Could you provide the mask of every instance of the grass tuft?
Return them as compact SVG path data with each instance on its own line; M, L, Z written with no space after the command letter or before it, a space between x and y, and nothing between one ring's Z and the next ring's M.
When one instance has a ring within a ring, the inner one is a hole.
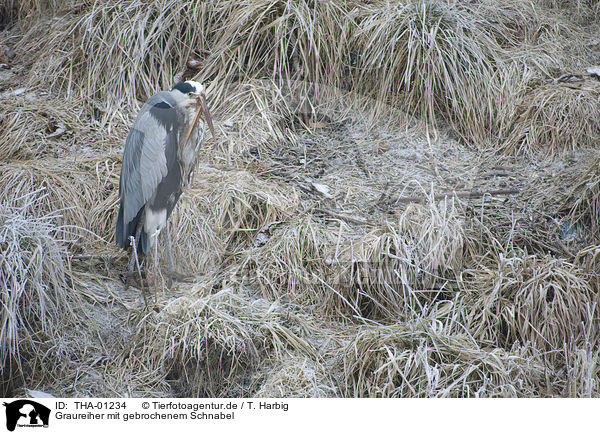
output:
M458 132L473 140L489 138L489 133L497 128L497 121L501 88L500 79L504 79L502 55L503 51L489 30L488 26L472 14L447 2L427 0L419 0L392 4L375 2L357 8L356 13L359 23L356 36L356 44L361 55L359 65L361 82L365 91L380 102L391 103L390 96L403 96L400 100L410 115L420 116L433 126L439 125L441 120L451 122Z
M588 168L576 181L572 186L567 196L563 209L567 211L572 225L577 225L588 230L597 240L600 236L600 159L595 158L589 165Z
M63 323L72 313L70 304L72 300L71 291L68 275L70 264L66 249L60 241L66 235L57 224L57 216L51 214L40 216L33 212L39 202L44 201L44 196L34 191L26 195L0 202L0 295L1 304L0 313L0 356L3 388L15 386L11 382L25 381L24 373L40 362L44 355L36 346L48 346L47 341L55 338ZM38 370L43 371L43 365Z
M344 374L343 391L345 397L514 397L535 396L543 375L543 365L536 361L516 353L507 352L500 349L484 349L472 339L463 335L447 335L433 323L429 329L426 325L415 327L405 324L395 324L384 327L362 327L344 349L342 359Z
M590 285L587 273L563 259L530 255L522 251L515 250L505 256L501 255L497 263L470 272L474 283L473 288L469 291L473 307L469 322L469 326L475 338L509 349L515 344L533 344L538 348L548 353L549 358L557 358L564 346L579 345L597 342L600 331L600 314L598 310L598 296Z
M553 82L545 83L533 87L528 91L512 117L510 131L501 148L506 153L522 153L529 154L537 150L541 150L549 154L553 154L576 150L581 147L597 147L600 143L600 126L593 116L600 110L600 84L597 80L589 79L581 79L573 75L574 82Z
M463 269L467 256L468 247L471 242L465 231L465 223L458 206L452 201L430 202L424 205L416 204L409 205L396 221L387 223L384 227L372 231L356 242L352 243L341 255L342 270L340 274L339 290L346 300L350 301L354 310L367 317L383 315L392 318L399 314L410 315L424 310L424 304L429 303L439 297L447 297L452 290L453 282Z
M255 299L245 294L239 294L227 288L210 295L186 295L165 301L158 314L149 314L138 319L138 340L129 357L162 373L165 380L169 377L182 378L183 384L177 385L185 391L185 396L206 396L217 397L243 395L248 396L257 385L246 384L247 391L236 390L244 375L261 365L265 359L282 357L289 348L308 354L313 352L312 348L303 338L304 328L309 326L302 317L292 313L277 303L270 303L262 299Z

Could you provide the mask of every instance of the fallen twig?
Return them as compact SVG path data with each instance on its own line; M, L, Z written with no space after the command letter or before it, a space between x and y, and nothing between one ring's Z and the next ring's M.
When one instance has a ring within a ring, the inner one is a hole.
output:
M497 196L517 194L521 191L517 189L497 189L499 190L482 191L476 190L438 194L434 195L434 202L449 197L457 196L456 197L472 199L487 196ZM411 202L420 203L425 202L427 198L418 196L409 196L405 197L391 198L389 202L398 203L413 203Z
M334 211L322 208L314 208L313 211L322 213L327 214L333 217L353 223L365 225L373 225L373 223L363 219L344 214L339 213Z

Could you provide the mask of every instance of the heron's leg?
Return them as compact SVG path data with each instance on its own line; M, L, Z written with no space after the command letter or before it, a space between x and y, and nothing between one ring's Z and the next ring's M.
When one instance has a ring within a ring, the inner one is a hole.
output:
M135 247L132 246L132 251L130 257L129 267L128 274L129 275L133 276L136 262L136 258L137 254L136 255ZM132 241L135 242L134 238Z
M133 277L134 273L134 269L135 265L137 265L139 280L140 287L142 291L146 308L148 308L148 305L146 293L146 289L144 285L141 270L139 258L137 252L137 247L139 244L139 240L141 235L142 225L140 224L137 229L135 237L131 236L130 238L132 247L132 257L130 261L129 272L129 277Z
M139 265L137 251L137 247L139 244L139 240L141 235L142 225L140 224L137 229L136 232L135 237L132 241L132 250L131 257L129 265L129 275L133 275L136 263L138 264L139 269ZM134 237L129 237L132 238Z

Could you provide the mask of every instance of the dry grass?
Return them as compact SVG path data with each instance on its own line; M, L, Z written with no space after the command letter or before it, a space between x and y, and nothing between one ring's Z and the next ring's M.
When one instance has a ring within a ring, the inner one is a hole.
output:
M34 156L38 157L56 151L57 146L64 146L60 140L49 137L60 129L65 134L67 124L74 124L70 115L69 120L65 119L67 111L67 107L56 107L46 100L46 110L41 108L44 104L21 100L17 97L9 101L1 100L0 105L2 111L1 118L2 131L0 133L0 158L4 161L15 159L26 159Z
M266 380L256 392L253 397L260 398L324 398L338 396L339 394L338 390L326 368L321 364L306 357L299 357L287 357L281 360L277 360L273 367L265 373Z
M181 272L196 273L205 273L218 267L226 250L224 242L212 224L206 211L202 209L202 201L196 197L185 193L178 203L169 221L173 254L177 269ZM163 254L162 263L167 264L168 260L165 249L158 250Z
M52 25L49 39L37 41L38 27L23 38L25 50L54 51L52 61L37 62L34 68L53 80L48 84L55 90L63 89L89 99L100 101L102 120L112 119L120 114L116 109L125 105L135 106L158 90L170 87L177 75L185 71L189 60L199 60L202 68L191 72L216 83L208 91L221 101L225 87L243 78L284 79L297 78L317 82L333 79L343 67L342 60L346 22L343 10L333 3L319 2L316 6L320 14L315 14L311 3L303 0L270 2L265 1L237 2L227 0L211 3L196 1L180 3L164 0L147 3L136 0L96 3L81 15L65 15ZM104 43L112 40L110 48ZM132 27L131 22L140 23Z
M301 82L299 93L310 112L315 104L312 86L324 83L329 89L345 88L374 97L380 106L402 104L408 113L422 116L434 126L442 120L449 121L471 142L488 141L502 122L503 105L512 90L520 86L521 68L511 62L505 48L520 46L525 40L535 44L538 34L553 34L552 22L531 3L487 1L451 4L437 0L406 1L393 6L379 2L314 2L306 0L256 1L235 2L226 0L210 3L194 1L179 4L166 0L147 2L130 0L123 2L108 1L83 7L79 13L66 13L52 23L49 38L39 39L40 28L34 28L22 39L22 50L53 53L50 59L39 59L33 67L38 77L52 77L47 86L94 101L93 106L103 120L122 118L122 107L134 107L158 90L170 87L176 77L184 73L212 83L209 90L216 100L224 101L230 85L256 79L273 80L280 88L292 81ZM188 60L199 61L200 69L189 68Z
M45 13L52 13L57 10L58 10L61 4L58 0L4 0L0 5L0 24L10 24L18 20L19 25L20 24L26 23L38 18Z
M245 382L243 378L270 358L280 359L291 350L310 355L315 352L304 336L312 327L303 316L296 314L277 303L273 303L225 288L214 294L206 295L197 292L205 289L196 287L190 294L162 301L158 315L152 312L138 319L138 334L129 357L139 361L145 370L180 379L183 396L223 396L248 395L256 385L245 384L248 390L235 389Z
M411 205L394 221L357 239L350 228L344 224L335 227L322 225L309 216L292 222L268 225L261 231L264 239L260 246L247 251L243 266L239 267L250 283L257 285L266 297L282 300L288 300L326 312L334 317L379 318L396 318L399 313L406 315L423 310L423 304L447 295L455 285L454 280L464 267L469 244L460 210L451 203L434 203L424 205Z
M72 235L81 238L80 242L70 246L86 249L94 243L97 247L103 244L101 240L111 241L113 236L115 214L118 204L118 181L120 159L115 151L121 148L123 130L122 125L110 131L100 128L86 115L80 101L55 100L28 90L23 96L0 99L0 104L5 111L2 116L4 128L0 131L0 200L7 200L42 188L46 193L31 210L37 218L53 212L58 216L60 224L73 226Z
M570 192L568 193L566 202L562 208L567 211L572 224L578 224L588 229L597 240L600 235L600 159L593 159L588 168L572 186Z
M268 183L257 178L248 172L224 172L215 179L208 177L204 178L202 182L211 192L211 202L205 203L206 209L211 210L211 218L215 228L221 236L224 242L230 246L234 246L241 243L253 243L260 229L270 223L287 219L298 209L299 203L298 197L294 190L286 186Z
M248 278L250 282L256 285L266 297L286 301L291 300L296 303L329 309L335 297L333 293L327 290L327 285L322 279L328 272L327 260L328 250L333 240L333 235L329 229L320 225L309 216L290 222L276 222L263 228L259 246L247 251L246 257L240 271Z
M76 154L93 154L101 156L122 150L129 122L106 128L93 119L85 101L74 98L56 98L49 96L47 90L33 87L24 87L23 78L19 77L20 72L18 70L14 81L7 84L16 90L4 93L0 99L1 114L0 119L5 127L0 132L0 143L2 147L2 157L6 159L20 159L61 156L67 153Z
M468 10L480 18L481 22L490 26L493 35L503 47L508 48L517 47L522 44L534 44L540 36L553 31L558 20L553 20L545 10L532 2L526 2L519 0L511 0L500 2L496 0L460 1L458 5Z
M57 215L37 216L34 210L44 197L40 192L30 191L29 194L0 202L0 296L2 306L0 310L0 354L3 391L22 379L33 367L37 366L37 377L45 369L41 360L44 352L40 350L48 346L48 342L58 338L60 329L67 318L72 321L73 314L71 304L74 299L68 276L70 264L66 250L60 241L65 235L64 230L57 225Z
M54 157L68 152L79 152L93 148L95 142L113 137L102 137L103 133L90 132L86 126L89 121L84 114L82 109L77 102L56 101L32 92L27 92L22 96L16 96L9 99L0 99L0 120L3 128L0 132L0 157L3 161L14 160L39 159L46 156ZM110 151L113 147L107 139ZM85 136L84 143L79 142ZM107 153L105 148L102 153Z
M589 79L580 79L576 77L574 82L552 82L540 84L529 89L513 116L508 136L500 148L506 153L530 153L536 150L541 150L550 154L571 151L579 147L597 147L600 143L600 126L595 119L595 115L600 109L600 84L597 80Z
M515 397L536 396L543 378L543 365L531 357L525 357L517 352L507 352L500 349L484 349L474 340L466 335L448 334L437 323L412 325L402 323L383 327L361 327L343 351L341 361L344 374L342 388L344 396L357 397Z
M210 160L219 163L226 161L229 166L239 164L240 157L247 157L251 152L258 161L256 171L266 170L264 162L283 146L294 146L298 145L296 131L310 131L316 120L316 113L331 112L332 101L337 105L336 109L358 104L350 98L342 99L346 94L326 84L313 84L297 81L281 84L272 79L246 79L242 83L229 85L211 95L214 110L220 120L219 125L223 134L218 136L217 140L209 142L214 152L209 155ZM307 91L310 95L310 100L306 95Z
M228 165L235 165L243 155L247 155L252 151L259 157L263 157L266 150L288 140L293 140L279 120L290 116L292 109L288 104L288 99L281 93L281 89L272 82L264 80L249 80L241 84L231 86L223 90L220 98L211 96L214 103L214 109L221 119L220 127L225 140L214 140L213 152L206 157L217 163L227 162Z
M564 221L559 212L560 205L555 202L560 202L565 189L565 185L557 184L544 184L544 178L525 186L524 191L517 197L506 199L499 198L474 207L469 231L471 236L476 238L479 242L473 244L477 252L473 255L479 260L490 259L495 261L502 255L514 249L526 249L530 252L545 255L549 253L572 256L576 250L576 245L570 243L575 240L579 242L584 240L583 233L570 222ZM558 176L548 174L553 180L557 180Z
M98 114L105 120L121 116L119 108L129 105L134 107L160 89L171 87L176 74L185 68L186 62L195 49L201 52L207 48L204 36L211 33L206 27L208 4L200 2L179 2L167 1L143 2L130 0L123 2L94 2L92 6L84 7L82 14L69 13L51 23L48 37L43 40L35 38L40 28L33 27L23 39L25 50L52 51L51 61L37 62L34 67L43 76L52 77L48 85L55 90L62 89L76 94L87 100L94 99L102 112ZM41 23L37 25L48 27L48 23ZM108 40L112 41L110 45L105 44ZM177 33L171 31L178 28ZM134 22L140 25L130 25Z
M408 114L423 117L434 126L441 120L452 122L459 132L474 140L485 140L497 126L498 102L502 100L500 79L508 79L503 71L502 49L490 33L487 25L475 16L446 2L423 0L396 4L373 3L357 9L357 16L361 17L356 39L358 50L361 54L360 69L360 82L371 83L363 88L379 101L390 103L390 96L401 95Z
M219 21L220 26L216 26L214 50L220 55L208 58L206 75L210 77L218 77L221 82L226 84L239 80L244 81L249 78L258 78L280 80L304 80L310 83L324 83L335 87L340 84L349 58L347 42L351 31L352 21L348 19L347 4L332 2L314 2L306 0L283 0L274 2L263 0L258 1L222 2L218 8L222 16Z
M598 295L590 285L586 272L562 259L530 255L522 251L514 250L502 256L495 263L470 271L472 277L467 285L473 307L469 325L475 338L509 349L516 343L523 344L532 344L547 353L550 358L557 358L565 345L583 346L597 342L600 331L600 315L598 309Z
M596 0L561 0L563 1L555 0L536 0L535 3L547 8L560 10L562 12L566 14L573 20L577 22L584 23L592 21L596 19L600 16L600 3Z
M567 352L566 369L566 379L562 395L568 397L581 397L596 398L600 397L600 362L597 350L586 348L574 348Z
M118 169L115 158L108 157L104 161L96 157L82 157L79 161L72 158L48 158L36 160L24 160L7 163L0 163L0 201L8 200L12 197L22 196L41 189L48 193L32 205L31 213L39 218L54 212L60 218L60 223L72 227L72 236L78 235L80 247L91 244L103 244L102 239L108 242L113 238L115 215L118 203Z
M582 268L588 275L590 284L596 293L600 293L600 245L594 244L580 250L573 261L574 264Z
M464 218L460 208L451 201L431 202L424 205L410 204L403 213L383 227L369 233L346 248L340 256L341 268L334 285L355 311L366 317L383 316L394 319L400 313L409 316L415 312L421 312L426 304L440 297L446 297L455 285L455 279L461 272L467 259L470 240L466 234Z
M308 0L256 1L235 2L226 0L210 3L195 1L178 4L165 0L150 2L130 0L123 2L108 1L84 7L80 13L66 13L50 24L50 37L39 39L40 29L35 27L22 39L21 48L28 52L52 52L52 57L37 60L33 66L37 78L50 77L47 87L83 97L103 120L123 120L122 108L135 106L157 90L171 87L175 77L184 73L212 83L208 90L218 102L225 99L230 85L257 79L273 80L280 88L292 82L299 83L301 102L309 112L314 110L313 86L323 84L329 89L344 88L376 98L380 108L388 104L405 106L408 113L420 115L433 126L442 120L452 122L459 132L472 141L488 140L501 122L502 107L498 105L519 82L522 71L512 66L502 45L517 45L536 34L540 26L535 7L519 8L515 5L488 1L469 5L455 4L434 0L409 1L393 6L379 2L364 4L360 2L313 2ZM189 69L188 60L199 60L200 69ZM497 11L491 19L486 17L491 10ZM39 22L45 31L48 23ZM499 35L510 40L498 41Z

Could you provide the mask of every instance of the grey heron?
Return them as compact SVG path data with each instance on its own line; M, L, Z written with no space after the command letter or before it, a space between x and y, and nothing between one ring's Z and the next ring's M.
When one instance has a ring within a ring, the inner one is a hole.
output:
M167 221L185 187L190 181L207 125L214 136L212 118L207 106L204 85L193 81L177 83L171 90L159 92L148 99L139 112L128 134L124 149L119 188L120 204L116 225L116 242L122 249L127 249L134 244L129 267L129 278L133 275L137 252L146 254L153 248L159 233L164 229L170 272L175 275L175 267L172 255ZM202 112L204 121L198 119Z

